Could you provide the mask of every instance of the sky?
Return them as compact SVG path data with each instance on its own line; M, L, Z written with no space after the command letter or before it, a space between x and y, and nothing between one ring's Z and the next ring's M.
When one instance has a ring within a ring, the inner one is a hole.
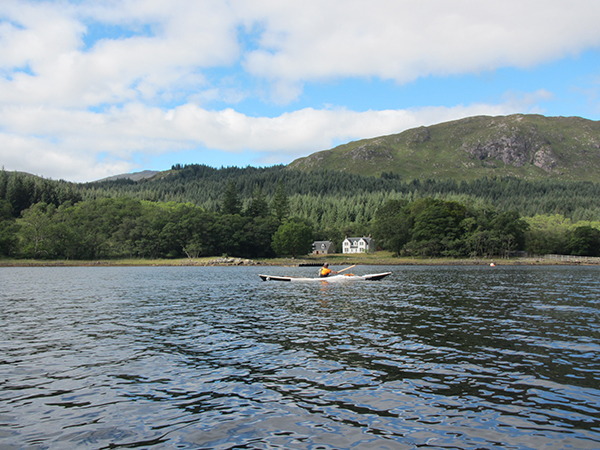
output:
M173 164L204 164L215 167L266 166L291 163L294 159L356 140L398 133L408 129L477 115L540 114L548 116L578 116L593 120L600 120L600 0L218 0L0 0L0 164L6 171L22 171L53 179L83 182L140 170L169 170Z

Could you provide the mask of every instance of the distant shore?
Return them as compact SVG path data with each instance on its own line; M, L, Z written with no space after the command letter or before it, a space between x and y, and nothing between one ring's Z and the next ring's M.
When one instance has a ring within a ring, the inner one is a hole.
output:
M288 266L294 267L301 266L321 266L326 260L332 266L361 265L467 265L492 265L496 266L511 265L600 265L600 258L555 255L542 257L518 257L506 259L500 258L418 258L394 257L388 252L377 252L376 254L350 255L339 254L311 256L300 258L285 258L251 259L224 256L220 257L207 257L188 259L132 259L74 260L58 260L0 259L0 267L92 267L115 266L119 267L136 266Z

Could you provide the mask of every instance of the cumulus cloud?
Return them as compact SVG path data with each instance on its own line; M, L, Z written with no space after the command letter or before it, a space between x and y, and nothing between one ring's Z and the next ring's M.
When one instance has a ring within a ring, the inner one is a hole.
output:
M332 0L325 2L317 0L208 0L200 2L188 0L109 0L47 1L3 0L0 4L0 163L8 168L79 181L131 170L140 155L157 155L191 149L257 153L263 162L286 163L295 158L345 141L398 132L411 127L455 119L469 115L540 111L536 104L553 95L541 89L532 93L509 92L499 105L489 101L464 105L420 105L414 108L358 111L336 105L326 108L319 104L294 110L294 100L301 96L306 83L353 78L393 80L400 85L421 78L491 71L503 67L528 67L600 46L600 29L595 22L600 13L598 0L507 0L497 3L474 0ZM288 105L287 112L263 116L235 110L237 103L251 98L269 104ZM228 105L212 111L209 104L217 101Z
M302 93L302 82L343 77L378 77L403 83L427 76L479 72L508 66L525 67L577 53L588 47L600 45L600 29L595 21L600 15L600 3L595 0L509 0L493 3L474 0L429 0L418 2L407 0L334 0L326 2L315 0L244 0L220 1L158 0L151 2L139 0L79 2L65 7L65 2L29 2L6 0L0 7L0 15L7 19L0 23L0 69L9 75L0 82L0 102L27 102L80 107L151 99L177 89L196 89L207 84L201 70L212 67L231 66L240 58L249 74L272 81L272 97L279 102L290 101ZM122 29L126 37L97 39L88 49L82 44L92 25L97 23ZM255 48L244 49L238 35L259 28Z
M219 7L223 2L158 1L154 2L125 1L119 10L112 1L102 8L97 5L83 3L81 7L63 8L64 3L13 2L0 5L0 15L9 18L0 24L0 69L9 75L0 82L0 103L29 103L81 107L118 103L140 99L153 99L164 91L201 86L204 82L200 69L214 66L232 64L239 55L239 46L236 36L236 22L227 7ZM118 27L130 37L115 39L97 39L90 48L84 48L84 40L90 23L100 19L105 20L104 25ZM147 25L152 31L150 35L135 33L141 23Z
M0 153L4 164L41 175L51 173L53 177L77 181L97 179L113 174L127 172L137 167L133 162L137 154L156 155L193 148L212 148L234 153L252 151L263 156L255 162L265 164L288 163L300 156L332 147L335 143L401 132L412 127L427 125L474 115L503 115L522 110L524 105L512 98L509 102L499 105L478 104L452 107L428 107L411 110L353 111L341 108L320 110L307 108L283 114L274 118L246 116L230 108L219 111L210 111L193 104L187 104L168 110L136 104L132 104L100 113L35 108L7 109L0 110L0 123L4 123L4 132L0 133ZM533 95L526 101L532 101Z
M596 20L600 15L600 3L593 0L564 1L560 0L508 0L500 2L429 0L417 2L409 0L346 0L335 2L281 0L274 6L269 2L259 2L264 8L251 6L243 1L237 3L247 16L268 23L258 48L245 55L245 64L249 72L278 82L276 93L285 91L281 85L285 83L295 88L301 81L350 76L367 77L374 76L403 83L425 76L475 73L505 67L525 67L575 54L590 46L599 47L600 31Z

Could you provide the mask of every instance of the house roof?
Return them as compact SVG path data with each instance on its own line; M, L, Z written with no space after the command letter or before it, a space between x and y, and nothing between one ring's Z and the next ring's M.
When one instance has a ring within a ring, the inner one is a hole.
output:
M314 241L313 246L315 248L329 248L334 243L331 241Z
M370 237L346 237L346 241L347 240L352 244L357 244L360 240L364 240L365 242L369 243L374 240Z

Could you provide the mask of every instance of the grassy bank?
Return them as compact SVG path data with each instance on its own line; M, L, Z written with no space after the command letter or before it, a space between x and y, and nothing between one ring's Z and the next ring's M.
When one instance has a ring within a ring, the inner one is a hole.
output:
M92 267L111 266L230 266L253 265L276 266L297 266L302 264L321 265L326 262L333 266L362 265L489 265L493 263L498 266L503 265L573 265L577 264L600 265L600 258L588 258L584 257L565 259L559 259L538 257L498 259L464 258L460 259L448 258L419 258L393 257L390 252L380 251L373 254L341 254L308 256L301 258L290 258L250 259L231 257L208 257L189 259L129 259L85 261L75 260L44 260L0 259L0 267L65 267L88 266Z
M379 251L373 254L360 254L354 255L340 254L311 256L304 259L307 262L322 263L326 261L332 265L345 265L349 264L366 265L488 265L492 264L497 265L577 265L581 264L600 265L600 258L576 257L566 257L563 260L554 258L538 257L518 257L505 259L501 258L429 258L407 257L396 257L392 256L391 252Z

